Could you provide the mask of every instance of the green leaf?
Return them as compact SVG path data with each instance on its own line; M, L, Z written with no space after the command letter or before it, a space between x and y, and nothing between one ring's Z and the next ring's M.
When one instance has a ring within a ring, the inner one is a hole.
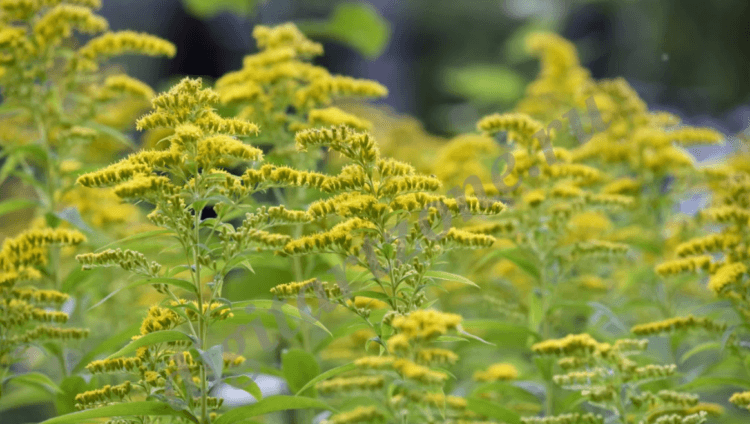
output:
M537 264L537 260L533 252L525 248L518 247L508 249L496 250L488 254L483 260L488 261L500 258L509 260L525 272L538 280L540 279L540 272Z
M676 389L684 391L689 391L701 388L717 388L726 389L727 386L734 387L740 387L746 389L750 389L750 380L740 378L724 377L715 377L707 376L705 377L699 377L690 382L677 387Z
M31 158L37 161L40 167L46 167L46 165L48 158L47 152L40 145L31 144L17 147L13 149L13 154L19 153L25 158Z
M495 344L487 341L477 336L470 333L465 330L459 325L457 329L458 333L470 338L471 338L480 342L491 346L496 346Z
M196 349L200 355L202 362L208 366L214 374L217 379L221 378L223 371L223 345L219 344L211 347L206 351L203 351L199 349Z
M462 276L443 271L439 271L432 270L425 273L426 278L427 277L444 280L457 282L472 286L477 288L481 288L477 284L470 280Z
M83 126L87 127L109 136L116 141L121 144L129 148L134 151L139 148L126 136L120 131L116 129L103 124L99 123L95 121L87 121Z
M144 240L148 238L171 233L173 231L166 229L156 230L139 233L110 243L97 249L97 253L106 250L106 249L118 244L123 244L128 242Z
M39 204L37 202L29 199L11 199L0 202L0 216L20 210L35 207Z
M380 56L385 50L389 42L391 31L389 22L379 14L377 10L367 3L361 2L359 3L342 3L336 6L330 18L324 22L315 22L307 21L298 23L299 28L309 36L327 38L343 43L355 49L368 59L372 60Z
M520 424L521 422L520 415L513 411L497 404L486 400L472 397L468 399L467 409L472 411L480 415L500 420L508 424Z
M722 347L721 343L717 341L710 341L698 345L694 347L684 354L683 354L679 360L680 363L684 363L690 358L695 355L702 352L715 349L718 350Z
M38 372L30 372L28 373L12 375L6 378L2 381L2 385L5 386L10 382L23 385L41 388L51 393L62 393L62 390L47 376Z
M520 401L539 404L541 400L535 395L522 387L516 386L507 382L499 382L491 382L483 384L476 388L471 393L472 398L482 393L493 392L501 393L507 395L511 398Z
M75 396L80 393L89 390L89 384L80 376L75 375L64 378L59 387L62 392L56 398L55 403L57 415L61 415L76 412L75 403Z
M178 411L173 409L168 405L162 402L146 401L131 402L104 406L99 408L76 412L52 418L40 423L43 424L59 424L78 423L93 420L91 419L119 416L182 416L187 418L194 422L198 423L197 419L185 411Z
M602 314L608 317L611 323L614 325L624 333L630 333L629 328L625 326L622 322L612 310L606 306L602 304L597 302L592 301L587 304L596 309Z
M455 68L448 68L443 74L443 86L452 93L485 104L510 103L521 97L526 83L519 73L507 67L497 64L470 64Z
M239 16L246 16L253 12L259 3L265 3L266 0L182 0L188 12L199 18L208 18L216 15L222 12L229 12Z
M224 381L228 384L245 391L250 394L258 401L262 400L262 393L259 387L255 381L250 377L246 375L240 375L242 376L227 377Z
M121 291L144 285L157 284L164 284L176 286L192 293L196 293L195 288L191 282L184 280L173 278L160 277L158 278L153 278L140 280L115 290L110 293L98 302L89 308L88 312L102 304Z
M124 343L131 340L132 336L138 335L141 323L139 322L132 325L126 329L116 334L102 342L95 348L86 353L73 370L73 373L78 373L95 358L100 355L113 350Z
M332 335L330 331L319 321L307 313L303 313L297 308L288 304L270 300L262 300L251 300L239 302L234 302L232 305L232 311L235 312L240 310L244 310L249 306L254 307L253 312L260 311L280 310L283 314L312 324L321 329L330 335Z
M165 330L163 331L159 331L147 334L132 342L113 354L107 357L107 359L117 358L136 351L139 347L149 346L160 343L179 341L192 341L192 338L183 332L175 330Z
M65 293L70 293L77 287L87 281L96 276L96 274L83 269L79 267L75 267L77 268L72 269L68 275L64 279L61 286L61 291Z
M317 409L334 410L328 404L320 400L311 398L280 395L265 398L257 403L240 407L230 410L219 417L213 424L230 424L246 420L248 418L259 416L269 413L287 410L310 409ZM42 423L45 424L53 424L51 423Z
M341 326L334 330L331 337L325 339L320 342L315 346L314 351L316 353L322 350L332 342L352 334L357 331L370 328L371 327L359 318L353 322Z
M292 393L296 393L302 388L306 386L308 382L314 379L320 372L320 368L314 357L309 353L300 349L292 349L282 353L282 369L286 381Z
M318 375L314 378L309 381L301 388L297 391L295 396L298 396L307 389L313 386L319 382L348 371L354 370L356 367L353 362L345 365L334 368L327 371Z
M462 326L465 328L494 331L506 335L510 335L519 334L525 336L531 336L537 340L541 340L542 336L524 326L501 321L490 319L469 319L462 322ZM523 339L524 345L527 339Z
M91 233L94 231L84 222L80 213L76 207L70 207L56 213L57 217L69 223L75 227L87 233Z

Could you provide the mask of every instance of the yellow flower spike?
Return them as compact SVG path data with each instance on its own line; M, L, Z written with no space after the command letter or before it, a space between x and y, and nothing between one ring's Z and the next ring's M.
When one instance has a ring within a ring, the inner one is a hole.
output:
M394 364L394 368L405 378L413 380L421 384L428 385L441 385L447 380L448 375L442 372L430 370L429 368L419 365L404 359L399 359Z
M359 424L381 422L385 419L385 415L373 406L359 406L350 411L338 413L333 415L328 419L321 422L321 424Z
M367 356L365 357L359 358L354 361L355 366L361 369L366 370L375 370L392 369L395 363L396 358L391 356Z
M220 158L231 158L246 161L259 161L263 159L263 152L259 149L246 144L234 138L227 135L216 135L199 141L197 148L197 156L201 165L205 167L212 163L217 163Z
M329 108L311 110L308 114L308 124L315 126L332 126L345 125L360 131L370 130L372 126L371 122L361 119L354 115L347 113L336 107L327 107Z
M405 354L409 352L410 348L409 337L405 334L397 334L390 337L387 342L388 348L390 352Z
M108 29L108 22L103 18L96 15L88 7L66 4L58 4L43 14L39 20L34 23L33 32L42 46L49 47L57 45L62 39L70 37L73 29L86 33L91 34L99 33Z
M541 189L537 189L523 195L523 202L531 207L535 207L541 204L546 198L545 191Z
M553 178L571 178L583 184L590 184L604 180L604 174L596 168L585 165L575 164L556 163L551 165L542 167L544 174Z
M433 348L427 348L425 349L421 349L416 352L415 362L421 365L432 365L455 364L459 358L455 353L447 349Z
M682 259L677 259L665 262L657 266L655 270L657 274L663 277L685 272L695 272L699 270L708 270L712 262L712 257L707 255L702 255L694 257Z
M304 35L294 24L289 23L272 27L260 25L255 26L253 30L252 35L261 50L272 50L285 48L293 50L297 54L308 56L316 56L323 53L322 45L309 40ZM285 56L289 56L289 50L280 53Z
M724 414L724 407L718 404L710 403L701 403L686 409L685 412L686 414L690 415L702 412L705 412L708 416L719 417Z
M400 176L405 176L412 175L416 172L414 167L409 164L402 162L396 160L391 158L384 158L378 160L376 165L381 177Z
M691 315L684 317L676 317L664 320L634 326L631 330L634 334L644 336L662 333L666 333L681 330L697 328L703 328L709 331L716 332L723 332L727 326L725 323L717 322L708 318L698 318Z
M557 77L568 71L569 69L577 67L579 63L575 47L571 42L556 34L540 32L531 34L526 40L526 47L528 51L542 58L542 75L549 77Z
M473 377L475 381L484 382L506 381L515 380L518 376L518 370L513 365L505 363L492 364L486 371L479 371L475 372Z
M493 135L502 131L507 131L517 136L517 141L526 144L530 142L532 137L544 128L542 124L525 114L510 113L508 114L495 114L484 117L477 124L477 129L489 135Z
M750 219L750 210L741 208L733 205L728 205L726 206L722 206L707 208L700 212L700 215L703 219L715 221L721 223L735 222L742 225L746 225Z
M689 146L697 144L719 144L725 137L719 132L711 128L693 127L687 127L675 130L668 133L670 137L678 143L684 146Z
M564 338L544 341L534 344L531 348L534 353L541 354L550 354L572 356L584 356L592 354L599 348L600 344L589 335L585 334L569 335Z
M110 91L126 93L138 97L148 100L154 97L155 93L151 87L137 79L124 74L120 74L107 77L104 82L104 88Z
M386 196L391 196L397 194L403 194L411 191L426 192L424 191L432 192L436 191L442 187L442 183L437 178L418 175L413 176L393 177L386 181L383 185L379 187L379 194Z
M178 192L178 188L171 183L169 177L159 176L150 176L138 175L129 181L118 184L114 189L116 195L124 199L153 198L166 195L175 194Z
M729 287L738 284L742 280L743 276L747 274L748 271L747 266L740 262L729 263L719 267L713 275L709 278L708 288L718 295L722 294Z
M729 234L714 234L693 239L678 245L675 250L676 254L680 257L698 255L720 251L732 250L742 242L740 235L728 233Z
M94 38L89 41L82 47L78 50L77 54L96 70L98 67L95 62L114 56L126 54L139 54L153 56L159 56L174 57L176 50L175 46L170 42L158 37L145 33L140 33L133 31L119 31L117 32L110 32Z
M588 256L600 256L625 255L629 250L628 245L623 244L597 240L589 240L587 241L574 244L571 254L573 257Z
M382 376L360 376L358 377L353 377L337 378L317 383L315 387L320 393L324 394L348 392L352 391L357 392L368 392L382 389L385 385L385 378Z
M602 193L611 195L634 194L638 192L641 188L641 184L637 181L633 179L627 178L623 178L611 182L606 185L602 188Z
M444 246L449 246L453 248L484 248L491 247L494 243L496 239L491 236L483 234L478 234L454 228L450 228L446 234L439 241L440 244Z
M743 408L750 410L750 391L741 392L735 393L730 397L729 402L733 404L738 407Z
M278 285L270 289L270 292L275 296L281 298L290 298L297 297L301 292L305 296L312 297L324 293L327 299L334 299L341 296L341 291L338 285L319 280L314 278L300 282L295 282Z
M389 304L378 299L362 296L356 296L351 300L347 300L347 305L360 309L375 310L388 308Z

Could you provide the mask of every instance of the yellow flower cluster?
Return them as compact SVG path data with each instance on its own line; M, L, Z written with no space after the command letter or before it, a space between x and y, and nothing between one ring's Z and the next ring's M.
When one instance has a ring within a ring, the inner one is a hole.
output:
M328 419L321 422L324 424L340 424L373 423L382 422L385 418L384 414L374 406L359 406L349 411L335 414Z
M3 366L13 363L29 344L40 339L80 339L88 336L88 329L66 329L38 324L33 329L26 326L29 322L46 323L65 323L68 319L68 313L52 310L49 306L58 306L70 297L66 294L54 289L40 289L24 284L42 279L42 274L39 270L46 266L48 262L49 248L57 246L75 246L87 240L83 234L72 230L44 228L35 230L28 230L14 237L9 237L4 240L0 249L0 302L0 327L3 335L0 339L0 360ZM45 269L43 275L49 275L49 271Z
M498 363L490 366L487 370L475 372L473 377L475 381L484 382L506 381L515 380L518 376L518 371L516 367L507 363Z
M157 276L162 266L154 261L149 262L146 257L142 253L126 249L125 251L119 249L110 249L97 253L87 253L76 256L76 258L82 265L84 269L90 269L98 267L118 266L127 271L131 271L144 274L153 277Z
M315 387L323 394L337 393L353 391L365 392L383 389L385 382L385 378L382 376L360 376L358 377L349 377L337 378L317 383Z
M335 299L341 297L341 288L336 284L332 284L324 281L322 282L316 278L312 278L301 282L296 282L281 284L270 289L270 292L275 296L282 298L298 297L301 292L305 296L319 296L322 292L327 299Z
M124 383L117 385L106 385L99 389L87 391L77 394L74 399L76 404L76 408L80 409L91 408L100 405L104 405L108 404L114 400L121 401L124 397L128 396L135 387L130 381L125 381Z
M655 322L648 323L637 325L631 328L631 332L640 336L645 336L685 329L702 328L714 332L723 332L727 326L725 323L717 322L707 317L698 318L691 315L683 317L677 317Z
M371 123L334 107L328 107L334 98L347 96L368 97L384 97L388 90L377 82L332 75L326 69L311 64L310 59L323 53L322 46L306 38L293 23L286 23L275 27L257 26L252 31L260 52L244 57L242 69L228 73L217 80L216 88L222 103L241 106L237 116L259 123L270 134L278 134L282 139L273 141L283 148L291 140L290 136L293 131L316 125L345 125L361 130L370 129Z

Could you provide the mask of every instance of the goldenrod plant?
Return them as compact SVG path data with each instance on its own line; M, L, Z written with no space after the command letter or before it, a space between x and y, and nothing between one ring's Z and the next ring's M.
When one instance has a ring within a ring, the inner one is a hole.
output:
M0 1L0 89L2 100L0 122L2 122L0 184L6 186L23 185L26 191L2 200L3 230L8 229L8 240L22 240L30 231L48 235L45 253L38 260L40 290L55 290L57 300L66 299L66 314L79 325L87 321L80 313L91 299L110 290L110 285L102 284L86 293L77 286L82 280L74 265L74 246L85 242L95 246L111 238L109 231L127 232L121 224L138 222L139 214L137 208L125 207L110 193L102 194L96 203L74 184L78 174L89 166L108 162L118 150L133 147L131 141L120 131L132 125L134 117L143 110L154 93L148 85L106 65L109 58L125 54L137 54L172 57L176 48L167 41L151 35L127 31L110 32L107 20L94 12L101 7L100 1ZM74 381L76 355L63 345L46 344L46 353L55 356L60 367L51 379L64 385ZM78 232L78 240L69 247L51 241L58 232L73 232L72 228L85 232L88 237ZM42 368L42 361L26 360L17 369ZM101 341L102 327L93 325L93 341ZM24 293L33 291L33 286L23 285ZM89 39L84 44L77 41L79 35ZM25 294L25 301L36 299L35 295ZM19 226L30 230L15 234ZM10 352L15 360L19 352ZM111 326L115 320L105 320Z
M583 399L590 405L596 408L597 413L575 414L564 414L557 417L546 417L542 419L525 419L525 423L551 423L560 422L583 423L603 423L607 415L607 422L628 423L661 423L698 424L707 422L709 412L715 412L714 408L699 403L699 397L692 393L665 389L654 391L652 382L673 376L678 368L673 364L662 365L646 363L637 359L647 347L649 341L641 339L620 339L611 344L598 342L586 333L569 335L561 339L546 340L532 346L532 351L539 355L554 357L560 370L552 378L556 384L566 389L579 391Z
M56 225L62 198L74 185L75 176L87 150L97 139L106 136L127 140L124 136L101 122L102 118L112 120L110 107L116 102L120 110L127 110L129 103L141 108L155 94L148 85L123 73L104 73L101 68L109 58L126 54L174 57L175 48L170 42L151 35L129 31L109 31L108 22L93 11L101 7L100 1L9 1L0 3L0 50L3 54L0 82L3 97L4 127L13 129L14 135L3 140L4 178L16 174L35 189L42 215L50 225ZM80 47L73 47L74 32L94 36ZM106 161L99 151L98 161Z
M48 250L50 246L75 246L85 241L85 235L75 230L45 228L38 230L27 230L15 237L5 239L0 250L0 344L0 397L2 397L5 385L9 385L18 391L18 384L36 386L42 385L54 390L58 387L47 375L37 372L13 373L12 369L25 359L25 354L31 349L39 348L44 341L60 341L65 344L69 340L79 340L88 336L89 330L81 328L68 328L58 325L68 322L69 314L59 310L60 306L69 299L68 295L53 288L51 276ZM67 369L64 355L59 355L62 370ZM52 345L47 349L60 351Z
M418 173L408 164L380 156L374 137L341 126L328 129L312 129L297 132L297 149L304 150L323 145L345 157L349 162L338 175L326 177L319 188L332 195L311 204L306 212L311 220L323 221L327 229L291 241L284 246L283 255L334 253L342 259L344 265L362 269L357 280L337 279L335 284L315 279L278 286L271 291L283 297L319 295L323 301L343 306L363 319L376 335L372 340L380 342L382 355L357 359L354 374L318 383L316 387L322 393L339 394L373 393L378 402L334 415L325 422L336 423L389 420L396 422L454 417L473 417L466 409L466 401L457 397L446 397L440 389L449 375L431 368L438 365L450 365L459 358L450 351L432 346L436 339L451 332L467 333L460 326L461 316L423 308L431 304L427 295L439 280L451 279L473 284L465 278L447 272L431 271L444 251L460 248L474 249L490 246L495 239L491 236L474 234L451 227L451 220L463 215L499 215L506 209L502 203L474 197L449 198L435 193L441 186L439 179ZM446 413L446 401L451 412ZM337 223L329 223L335 216Z
M215 91L203 87L200 79L185 78L181 82L152 100L153 111L138 120L137 127L142 130L163 127L174 129L167 150L143 150L105 168L79 176L78 182L85 187L114 187L114 192L122 199L147 203L153 207L148 219L177 241L176 246L186 260L181 264L167 267L135 250L110 249L79 255L78 259L85 269L116 266L142 277L143 284L152 284L165 298L150 308L138 334L124 349L104 359L91 362L86 368L93 373L131 372L137 379L81 393L75 399L83 409L115 407L99 412L108 416L137 416L136 420L145 420L163 405L179 406L173 412L184 420L202 423L214 421L223 402L210 392L227 374L225 368L243 364L244 358L223 350L223 345L212 338L210 328L213 323L233 317L232 304L221 298L222 287L229 272L249 261L248 254L254 251L279 249L290 237L268 231L273 226L299 222L305 214L278 207L248 211L247 199L255 192L298 184L297 175L267 164L259 169L252 167L264 158L261 150L243 142L240 138L254 137L258 132L256 124L236 118L222 118L212 109L220 98ZM225 167L246 163L246 170L239 175L228 172ZM216 212L216 218L202 218L203 210L211 205ZM147 399L122 409L117 403ZM235 225L230 222L234 218L241 218L245 217Z
M748 357L744 339L750 312L747 294L748 256L748 236L747 228L750 217L750 176L746 169L747 153L741 150L729 158L727 165L705 169L713 195L711 204L697 214L698 224L710 231L676 246L671 258L657 265L654 271L673 285L681 274L696 274L702 276L707 288L714 296L727 301L731 315L723 314L731 320L728 327L727 322L719 322L707 316L697 317L692 316L675 318L661 322L641 324L632 330L649 331L665 333L677 330L693 330L703 328L712 333L712 340L701 345L706 350L720 349L731 353L739 362L736 367L745 379L750 374L748 368ZM738 407L748 409L748 391L734 393L729 401ZM697 284L691 277L686 284Z
M110 32L95 0L0 0L0 180L8 189L0 206L6 238L0 247L0 421L14 422L17 406L51 404L45 424L100 422L111 424L358 423L533 424L741 424L750 416L750 357L747 353L750 183L746 146L717 166L697 165L692 148L725 141L719 130L683 125L671 114L652 111L625 79L596 80L581 64L574 44L551 33L530 33L528 50L540 60L540 71L516 106L472 115L477 131L431 136L418 121L361 101L386 97L388 90L377 82L338 75L316 64L324 48L292 23L256 26L251 35L259 51L245 57L241 68L219 77L213 87L188 75L161 94L107 64L109 58L129 53L172 57L176 47L157 37L128 31ZM694 217L678 212L678 204L692 194L707 194L707 205ZM143 133L141 148L130 138L132 126Z

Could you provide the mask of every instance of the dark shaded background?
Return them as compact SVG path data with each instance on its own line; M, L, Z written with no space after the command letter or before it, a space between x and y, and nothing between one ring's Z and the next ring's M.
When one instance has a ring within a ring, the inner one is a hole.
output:
M316 62L334 72L375 79L388 86L391 93L385 102L400 112L417 116L431 132L447 135L469 128L481 114L510 108L516 99L511 97L492 102L477 102L453 91L444 78L446 70L474 64L495 65L509 68L527 83L538 72L537 62L518 54L520 33L531 26L554 30L574 42L578 48L582 63L598 78L625 77L653 108L679 113L688 123L714 126L731 135L750 126L750 3L746 0L654 0L590 1L511 0L494 1L370 0L370 4L391 24L391 41L382 56L370 62L345 45L323 40L326 54ZM133 29L151 32L171 40L179 47L177 57L157 69L152 61L129 71L156 85L167 78L187 75L215 77L239 68L244 55L256 49L250 34L254 25L327 18L338 2L318 0L267 1L256 6L249 16L240 16L225 12L203 19L191 16L179 0L105 0L101 13L109 19L113 29Z

